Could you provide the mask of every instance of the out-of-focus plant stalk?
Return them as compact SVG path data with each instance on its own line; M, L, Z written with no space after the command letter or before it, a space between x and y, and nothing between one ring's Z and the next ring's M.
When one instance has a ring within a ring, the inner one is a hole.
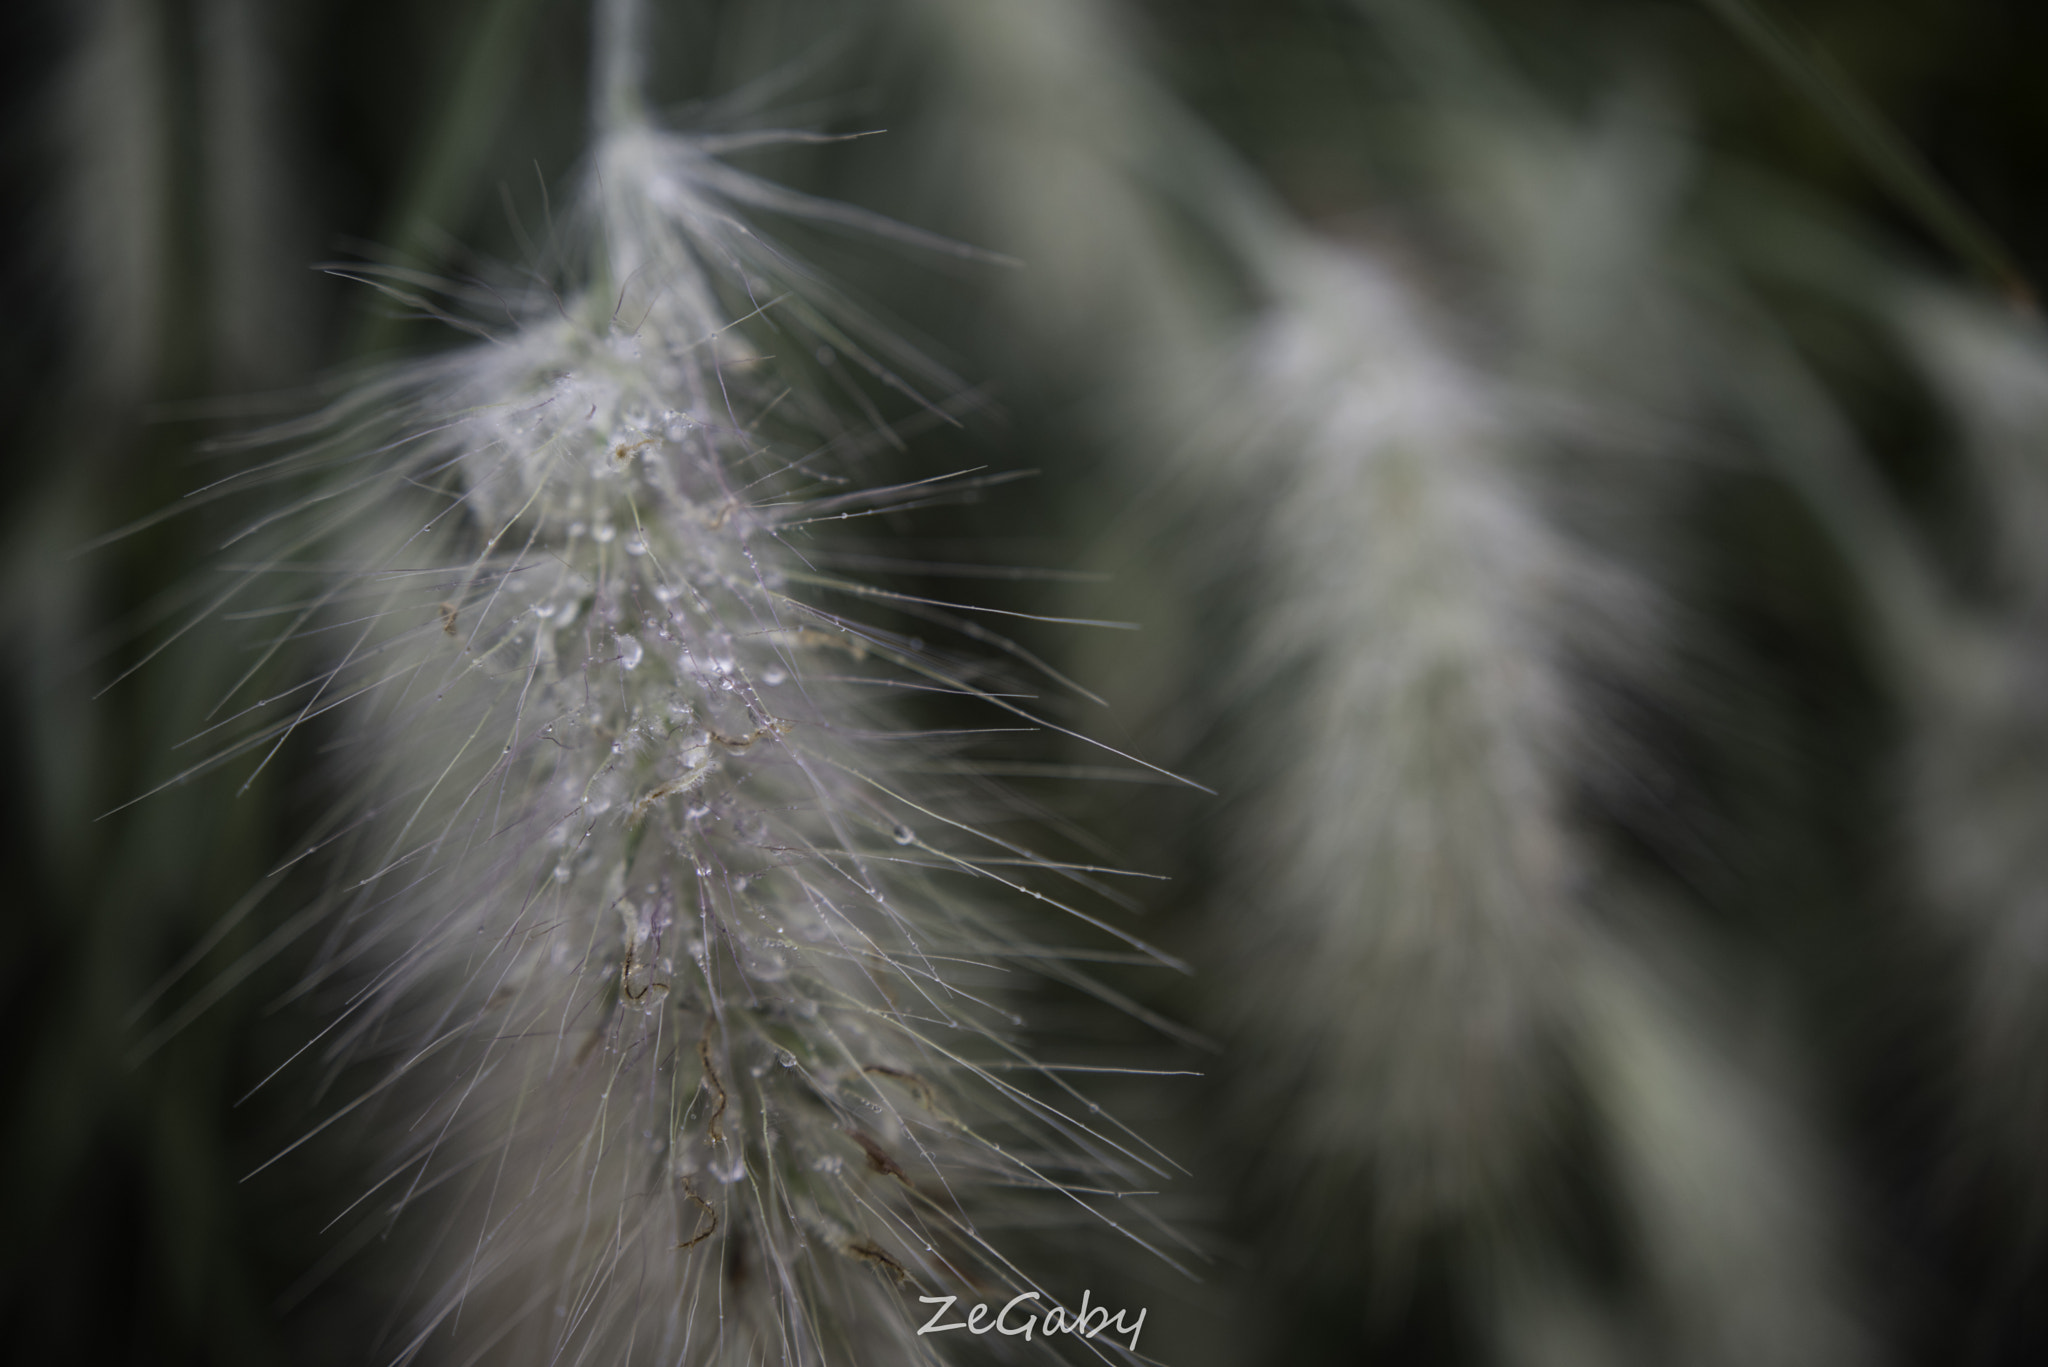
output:
M1554 453L1582 434L1654 428L1638 411L1608 413L1576 369L1610 348L1601 314L1543 273L1577 261L1573 253L1509 252L1501 297L1581 305L1524 334L1581 350L1526 351L1504 377L1459 356L1401 271L1300 229L1130 60L1098 6L920 8L948 46L938 68L977 73L947 88L945 125L964 141L987 135L1016 150L977 182L984 231L1036 272L1024 317L1060 340L1075 381L1155 396L1147 441L1131 441L1128 400L1117 445L1144 473L1131 478L1193 549L1138 590L1169 604L1176 570L1184 580L1174 678L1204 680L1230 748L1208 752L1227 804L1211 871L1217 966L1210 1019L1224 1024L1235 1131L1251 1163L1248 1222L1296 1284L1401 1283L1403 1268L1446 1246L1472 1317L1501 1319L1495 1351L1515 1357L1519 1311L1489 1292L1523 1257L1568 1266L1570 1254L1537 1252L1573 1125L1589 1122L1646 1281L1591 1298L1600 1341L1735 1363L1767 1343L1782 1361L1857 1362L1866 1348L1834 1265L1828 1193L1801 1180L1812 1161L1793 1107L1721 1042L1719 1016L1693 1011L1651 1030L1621 1008L1658 1000L1662 955L1624 948L1661 939L1578 808L1632 748L1580 687L1588 672L1651 687L1663 669L1654 583L1553 516ZM1563 185L1514 174L1516 157L1547 132L1554 163L1569 160L1574 132L1534 119L1458 26L1399 5L1400 61L1423 88L1476 70L1502 95L1493 120L1468 106L1445 178L1496 177L1447 198L1465 208L1507 183L1562 222L1567 191L1625 212L1640 196L1623 157ZM1793 1294L1752 1306L1741 1292L1753 1260L1766 1260ZM1715 1133L1672 1148L1672 1116L1713 1114ZM1627 240L1635 225L1619 212L1602 230ZM1657 1056L1624 1056L1623 1028ZM1654 239L1638 269L1659 270Z

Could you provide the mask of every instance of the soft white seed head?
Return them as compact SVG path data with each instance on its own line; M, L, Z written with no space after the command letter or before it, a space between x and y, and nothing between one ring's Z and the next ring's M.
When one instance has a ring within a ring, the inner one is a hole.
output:
M693 140L628 125L599 145L588 206L601 262L589 289L540 299L485 344L396 372L342 407L385 441L347 445L320 529L354 558L327 593L340 650L322 691L352 699L339 756L360 795L337 928L323 968L350 984L333 1048L338 1057L385 1059L366 1095L389 1098L401 1151L369 1201L382 1222L407 1205L429 1206L413 1348L444 1332L494 1361L613 1360L628 1351L684 1362L920 1360L917 1290L1028 1286L1028 1275L980 1232L989 1211L1049 1198L1072 1217L1152 1161L1099 1118L1069 1119L1021 1046L1002 970L1030 939L1004 904L1031 852L975 828L1001 801L971 778L942 787L876 685L912 678L978 694L908 643L839 615L858 598L812 557L890 494L850 492L843 470L861 445L816 399L800 360L825 345L884 383L910 389L737 210L771 192L717 163Z
M1243 521L1259 571L1236 691L1271 700L1239 742L1258 781L1238 806L1232 898L1248 908L1225 931L1249 976L1234 997L1260 1064L1246 1073L1282 1114L1271 1127L1275 1174L1341 1222L1368 1208L1395 1242L1486 1206L1517 1178L1554 1102L1562 969L1576 942L1578 865L1563 809L1575 724L1560 681L1558 625L1572 608L1573 560L1518 488L1504 414L1487 385L1448 357L1396 285L1366 262L1328 251L1301 259L1300 287L1227 362L1239 378L1203 430L1214 464L1205 496Z

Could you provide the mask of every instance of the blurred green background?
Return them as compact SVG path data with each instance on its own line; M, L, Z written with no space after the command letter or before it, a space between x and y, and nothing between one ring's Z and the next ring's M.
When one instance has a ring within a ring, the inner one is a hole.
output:
M177 772L218 696L245 666L231 623L210 622L129 675L211 591L205 564L249 508L209 505L98 544L234 465L202 442L292 409L292 391L332 368L455 339L308 265L370 256L451 272L519 256L518 234L563 187L584 141L586 12L565 0L91 0L22 0L0 12L6 166L0 287L7 466L0 700L7 905L0 976L5 1162L0 1167L0 1340L10 1361L159 1364L356 1363L394 1303L374 1257L344 1256L320 1230L369 1169L339 1141L241 1180L303 1128L322 1078L304 1069L236 1104L321 1023L290 991L318 930L292 921L308 894L298 871L264 882L320 802L312 746L286 750L243 791L248 762L124 806ZM2048 1359L2043 1257L2002 1233L1995 1201L1944 1192L1939 1051L1921 1052L1945 1007L1920 973L1886 871L1877 788L1896 726L1826 540L1784 492L1736 479L1700 508L1708 538L1744 549L1713 569L1712 610L1744 666L1739 750L1688 755L1698 734L1670 746L1750 865L1689 868L1727 934L1784 966L1828 1082L1823 1107L1846 1147L1872 1285L1899 1289L1898 1361L2015 1364ZM1594 111L1618 89L1648 90L1697 162L1686 219L1740 239L1750 187L1767 183L1847 234L1960 283L1980 279L1872 169L1842 128L1704 5L1643 0L1489 0L1471 7L1510 62L1563 110ZM1165 81L1304 218L1337 234L1412 245L1455 294L1462 250L1434 207L1443 170L1403 129L1400 73L1350 6L1331 0L1151 0L1131 13ZM2020 0L1771 0L1769 12L1828 56L2034 282L2048 277L2048 9ZM886 6L678 3L664 9L659 82L685 122L766 72L810 62L768 108L776 122L848 131L918 105L916 54L894 51ZM972 380L993 380L1012 420L994 439L1004 462L1049 472L1012 501L924 531L1078 559L1095 524L1070 379L1024 367L985 331L987 285L855 255L839 268ZM1942 425L1879 331L1821 291L1760 270L1754 280L1960 578L1973 562ZM761 163L779 178L888 210L947 209L915 186L917 138L906 131L846 149L783 154ZM1331 1305L1311 1306L1286 1360L1460 1361L1468 1347L1449 1310L1422 1296L1397 1326L1363 1343ZM155 1029L204 997L206 1008L144 1058ZM268 895L211 941L224 913L261 884ZM198 951L160 1001L148 993Z

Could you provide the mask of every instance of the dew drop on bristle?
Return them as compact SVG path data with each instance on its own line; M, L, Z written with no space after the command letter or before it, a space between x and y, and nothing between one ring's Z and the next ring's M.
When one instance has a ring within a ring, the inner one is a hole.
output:
M644 656L644 650L637 638L629 635L620 637L620 664L626 670L633 670L640 664Z

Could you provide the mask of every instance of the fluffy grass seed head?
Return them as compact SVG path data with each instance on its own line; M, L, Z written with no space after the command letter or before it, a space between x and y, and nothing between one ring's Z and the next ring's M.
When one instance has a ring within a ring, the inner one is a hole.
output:
M1518 489L1495 394L1441 349L1398 284L1366 260L1303 243L1291 292L1229 362L1251 392L1232 401L1239 425L1214 424L1221 494L1256 489L1248 559L1260 570L1238 688L1264 699L1243 762L1260 778L1245 794L1235 866L1261 914L1231 921L1243 965L1244 1032L1267 1061L1256 1085L1279 1110L1272 1170L1295 1175L1297 1210L1373 1210L1380 1235L1399 1245L1436 1223L1480 1212L1516 1182L1554 1102L1565 969L1574 943L1579 877L1561 770L1578 740L1559 672L1561 620L1590 582Z
M1721 977L1615 863L1577 804L1592 777L1640 763L1583 692L1582 670L1655 677L1661 624L1652 593L1554 523L1531 481L1545 429L1517 411L1515 391L1451 353L1399 281L1372 260L1303 240L1268 316L1229 358L1241 387L1216 389L1239 419L1209 422L1211 499L1242 512L1252 580L1238 696L1259 700L1238 738L1241 780L1220 933L1231 958L1244 1113L1264 1117L1262 1194L1294 1212L1282 1231L1317 1260L1363 1233L1383 1287L1448 1235L1476 1320L1492 1324L1499 1361L1543 1361L1542 1342L1600 1344L1570 1360L1865 1361L1869 1345L1834 1255L1833 1206L1795 1092L1745 1050L1710 985ZM1621 1296L1575 1266L1544 1224L1580 1128L1596 1133L1601 1177L1642 1283Z
M943 385L937 371L916 372L744 218L759 207L853 217L769 187L718 162L719 144L624 121L601 139L585 205L597 261L583 287L454 300L511 314L468 349L399 367L325 415L334 434L295 459L332 467L272 557L322 585L291 620L336 645L326 672L292 697L281 731L332 707L345 718L335 752L359 797L334 819L343 882L314 980L334 983L343 1007L321 1049L371 1081L339 1111L378 1110L400 1150L363 1202L367 1228L411 1230L419 1313L391 1345L403 1358L450 1334L463 1361L849 1362L931 1360L920 1291L1001 1300L1038 1286L985 1231L1016 1219L1057 1229L1077 1216L1136 1233L1121 1194L1162 1163L1022 1047L1012 967L1080 980L1017 908L1068 910L1106 930L1077 900L1086 878L977 823L1016 818L1019 809L934 738L908 731L894 701L910 688L970 695L1017 713L982 667L843 615L874 594L828 568L875 515L946 494L945 481L857 491L846 475L889 431L838 423L822 391Z

